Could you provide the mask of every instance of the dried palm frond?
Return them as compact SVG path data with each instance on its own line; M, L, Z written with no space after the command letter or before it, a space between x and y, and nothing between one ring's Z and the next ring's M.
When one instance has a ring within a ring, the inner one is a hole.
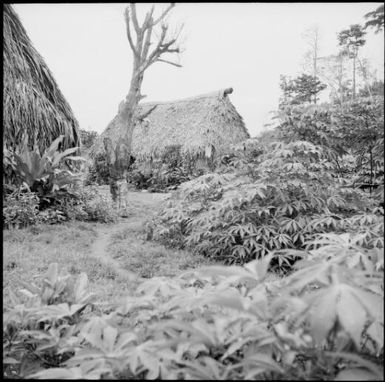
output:
M59 89L57 84L43 59L33 46L18 16L9 4L5 4L3 8L3 39L4 43L3 50L4 75L3 92L3 132L4 142L7 147L14 150L27 138L29 147L35 147L41 154L59 135L64 135L63 149L80 145L80 137L77 122L69 105Z

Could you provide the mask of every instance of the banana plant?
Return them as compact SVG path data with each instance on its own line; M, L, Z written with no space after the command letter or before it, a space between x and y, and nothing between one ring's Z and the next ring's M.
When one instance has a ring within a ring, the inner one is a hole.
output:
M55 139L42 156L36 150L30 150L26 144L23 145L19 153L14 153L13 156L15 163L15 172L21 183L27 184L31 191L38 193L39 197L48 196L53 196L54 193L66 187L71 184L75 184L79 179L78 175L74 174L69 170L62 167L65 160L78 161L84 161L84 158L77 156L72 156L78 149L78 147L68 149L62 152L59 151L59 146L64 138L64 134Z

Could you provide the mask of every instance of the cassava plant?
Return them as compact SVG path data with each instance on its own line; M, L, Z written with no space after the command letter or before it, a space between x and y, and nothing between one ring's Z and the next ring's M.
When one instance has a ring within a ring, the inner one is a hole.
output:
M333 166L323 149L303 140L290 143L277 142L268 147L264 155L258 155L254 161L233 160L233 169L222 174L209 174L183 184L180 189L167 202L154 224L154 238L166 242L188 247L193 250L230 263L241 263L263 256L271 250L292 249L303 249L306 241L319 233L335 232L340 233L349 232L353 215L365 216L369 213L374 229L368 227L368 246L381 246L381 240L376 240L382 235L383 227L381 209L375 209L376 203L361 191L347 187L344 179L334 177L330 170Z

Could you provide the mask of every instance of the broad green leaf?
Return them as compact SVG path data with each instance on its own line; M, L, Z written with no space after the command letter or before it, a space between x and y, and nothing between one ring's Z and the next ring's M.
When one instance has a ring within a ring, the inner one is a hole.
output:
M78 149L77 147L73 148L68 149L61 153L57 152L54 154L52 164L53 167L57 167L62 159L71 154L75 153Z
M344 288L340 290L340 294L339 299L337 303L337 312L339 321L344 329L347 331L359 350L363 331L367 320L367 315L365 310L363 306L358 299L354 297L350 291Z
M335 323L337 316L336 301L337 303L338 291L335 287L330 287L326 289L313 301L311 310L309 314L310 328L310 332L313 337L318 344L323 343L326 339L330 331L333 327Z
M223 294L213 293L213 294L206 297L206 296L202 299L202 303L209 305L212 304L218 305L225 308L228 308L241 311L247 311L242 301L242 297L238 293L234 293L233 296L229 296L229 294Z
M78 277L74 287L75 301L78 302L82 302L82 300L87 294L88 277L85 273L81 273Z
M359 288L352 288L351 291L354 295L366 309L370 316L376 320L380 322L384 322L384 300L380 295L373 293L365 291Z
M84 157L78 156L67 156L65 159L76 161L87 161Z
M6 357L8 356L4 357L3 358L3 364L18 364L21 362L11 357Z
M253 371L256 366L258 371L261 368L264 372L268 371L271 371L276 372L280 374L284 374L284 369L283 369L269 356L265 354L259 353L246 357L241 363L240 361L240 365L251 366ZM251 370L249 374L249 378L253 374L253 376L257 375L260 373L255 370L254 375Z
M48 280L52 287L57 281L58 279L58 263L51 263L48 268L47 272L45 276L46 280Z
M384 324L377 321L376 321L371 324L367 330L367 334L374 340L377 345L377 347L379 350L383 348L384 342Z
M108 326L103 329L103 340L104 350L107 352L112 352L114 348L114 346L118 333L117 329L114 328L110 326Z
M372 373L371 371L361 368L348 368L350 369L345 369L339 372L337 375L334 379L336 381L369 381L378 380L377 375Z
M53 141L48 149L47 149L43 158L51 158L58 149L59 145L63 140L64 139L64 135L61 135Z
M199 269L199 274L213 276L250 276L249 272L243 268L239 266L233 266L229 267L225 266L216 266L212 265L214 266L207 266L200 268Z
M272 254L268 254L261 259L255 260L248 263L244 265L244 267L257 276L258 279L261 280L265 278L271 261L273 255Z
M59 379L80 379L83 377L83 373L79 367L75 368L71 368L69 369L61 368L52 368L44 370L41 371L29 376L29 378L48 379L56 380Z

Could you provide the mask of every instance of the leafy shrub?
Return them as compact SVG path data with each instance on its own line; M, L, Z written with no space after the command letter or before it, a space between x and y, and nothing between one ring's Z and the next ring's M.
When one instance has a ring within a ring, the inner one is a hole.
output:
M21 181L26 183L32 190L42 194L43 191L50 192L60 189L63 186L74 183L75 178L70 171L64 170L60 167L65 160L70 160L72 161L81 160L83 158L70 156L78 150L77 147L65 150L64 152L59 152L59 147L65 136L60 136L51 144L42 157L36 150L30 150L27 146L23 146L20 153L12 153L16 164L16 172Z
M75 168L71 163L85 159L80 157L70 155L78 151L77 147L60 152L59 148L65 136L61 135L51 145L42 156L35 150L30 150L26 143L21 147L20 152L15 152L11 153L14 164L14 172L17 180L16 185L26 184L32 192L35 192L39 198L39 208L42 209L57 204L61 199L71 197L71 186L78 184L80 179L78 175L73 173L70 169Z
M39 199L36 193L31 192L28 188L17 188L10 194L5 196L3 203L3 221L5 228L17 227L20 228L40 223L55 224L68 220L91 221L96 221L104 223L115 222L118 217L118 213L109 196L103 194L95 187L89 186L78 190L70 195L66 193L61 199L57 199L54 204L39 210Z
M70 219L85 221L96 221L106 223L117 221L116 220L118 216L116 209L109 196L101 194L97 187L91 186L86 186L77 192L77 198L69 200L64 204L62 209L65 215Z
M348 154L353 156L354 166L350 168L350 175L370 175L360 181L373 183L375 176L377 183L383 183L384 151L383 141L384 137L384 97L359 98L355 100L346 102L341 105L332 105L328 104L305 106L287 107L278 114L280 121L278 129L285 141L304 140L323 147L328 152L336 173L342 176L343 168L340 162L342 157ZM353 180L357 182L358 178Z
M94 156L92 163L88 168L88 170L85 181L85 185L91 185L95 184L102 185L109 184L110 176L109 169L107 164L106 157L105 153L99 153Z
M160 159L159 161L155 161L150 164L146 163L137 163L134 167L128 174L128 181L135 186L136 189L146 189L152 192L168 192L173 189L175 189L182 183L191 179L192 176L183 165L179 165L174 166L173 162L169 163L163 163Z
M147 189L150 185L150 181L152 177L153 173L153 171L151 167L147 164L143 163L139 164L140 163L135 163L132 169L128 172L127 177L127 181L133 185L136 189Z
M39 216L40 222L44 223L53 224L57 224L62 222L68 220L68 219L64 212L59 209L58 209L50 207L46 209L43 209L45 210L39 212Z
M80 129L80 135L83 148L84 146L86 149L90 149L93 144L98 136L98 133L95 131L90 131L82 129Z
M3 223L5 228L9 228L13 227L20 228L25 227L29 225L38 223L41 219L39 213L39 199L36 193L32 192L25 188L16 188L10 195L4 195L3 202Z
M303 249L307 240L312 239L315 234L331 232L351 232L352 217L357 214L370 214L375 207L375 202L358 190L345 187L344 179L335 179L330 172L331 165L327 156L321 148L304 141L286 143L278 142L268 147L265 154L253 156L253 162L244 155L233 160L233 168L228 168L226 173L218 174L208 174L182 185L179 191L173 194L153 223L154 238L169 244L187 246L197 252L231 263L243 263L259 257L274 249ZM368 235L372 235L367 244L381 246L381 241L377 240L383 232L383 224L380 210L376 210L376 214L372 221L376 228L368 231Z
M34 284L22 283L25 288L21 290L22 298L10 291L10 295L13 307L4 314L3 344L4 348L3 359L4 377L14 377L18 375L22 377L35 371L48 366L57 366L68 358L71 352L65 351L61 354L57 352L67 339L74 338L72 333L81 319L83 313L93 296L86 291L87 283L87 276L81 273L76 282L69 276L59 277L57 264L51 264L39 287Z
M27 301L22 303L16 296L12 296L14 306L4 314L4 348L3 359L6 377L12 375L29 378L136 379L172 379L349 380L358 377L363 380L383 380L382 358L383 354L383 252L377 249L367 251L359 245L356 236L347 234L318 235L301 254L302 260L296 264L296 269L290 276L269 282L268 265L277 254L274 250L262 259L253 261L243 266L211 266L188 272L176 278L155 278L138 284L136 293L111 306L108 313L98 315L95 311L85 315L85 308L90 299L86 291L86 276L82 275L72 290L69 280L57 276L57 270L53 265L41 288L24 284Z

